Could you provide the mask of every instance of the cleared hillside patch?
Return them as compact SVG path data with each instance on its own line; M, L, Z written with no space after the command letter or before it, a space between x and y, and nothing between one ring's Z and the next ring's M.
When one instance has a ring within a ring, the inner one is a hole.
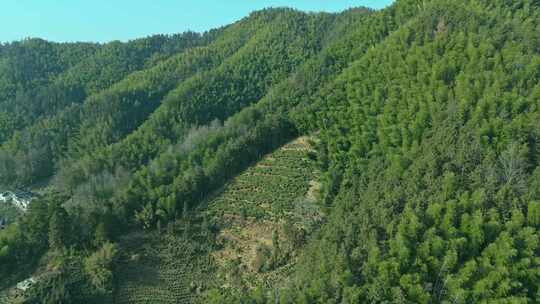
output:
M314 161L308 157L313 152L308 137L300 137L270 154L235 178L211 199L205 212L208 218L213 218L221 228L216 240L220 249L211 254L219 267L218 278L224 288L251 288L261 283L269 287L284 282L292 267L310 229L304 222L320 222L322 218L321 208L317 205L318 193L317 171ZM306 213L311 208L314 212Z
M227 185L187 218L180 219L159 231L132 233L121 240L122 258L116 269L115 303L193 303L208 289L252 288L261 283L270 286L286 281L309 232L304 221L321 221L322 213L317 204L317 172L314 162L307 156L312 150L306 137L301 137L274 151L233 179ZM316 210L308 214L304 210Z

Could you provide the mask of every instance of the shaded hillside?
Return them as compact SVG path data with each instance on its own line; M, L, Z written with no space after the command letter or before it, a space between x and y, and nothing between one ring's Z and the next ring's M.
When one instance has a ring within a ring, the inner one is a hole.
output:
M125 43L113 42L103 45L79 43L75 44L57 44L35 39L31 39L4 45L0 63L0 78L4 88L1 90L6 96L0 98L1 109L0 114L0 143L8 139L17 131L21 131L44 118L58 113L69 106L83 102L85 98L107 88L133 72L153 65L188 48L206 44L211 41L217 30L203 36L193 33L169 36L158 35Z

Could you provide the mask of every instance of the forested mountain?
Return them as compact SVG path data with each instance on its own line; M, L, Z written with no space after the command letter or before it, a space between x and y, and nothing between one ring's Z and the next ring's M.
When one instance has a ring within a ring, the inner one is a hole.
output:
M399 0L381 11L359 8L336 14L299 12L291 9L262 9L231 25L202 34L188 33L104 44L50 42L34 39L0 45L0 189L34 188L39 194L20 218L0 232L0 302L31 303L540 303L540 2L533 0ZM24 292L16 289L16 283L31 277L33 284Z

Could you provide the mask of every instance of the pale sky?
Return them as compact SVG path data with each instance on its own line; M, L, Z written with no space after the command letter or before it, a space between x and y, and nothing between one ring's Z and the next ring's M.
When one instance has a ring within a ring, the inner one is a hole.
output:
M60 42L86 41L103 42L114 40L124 41L154 34L167 34L178 33L190 30L200 32L228 24L240 19L253 11L268 7L291 7L307 11L316 11L337 12L352 7L365 6L377 9L383 8L391 4L394 0L244 0L55 0L0 0L0 42L5 42L30 38L40 38Z

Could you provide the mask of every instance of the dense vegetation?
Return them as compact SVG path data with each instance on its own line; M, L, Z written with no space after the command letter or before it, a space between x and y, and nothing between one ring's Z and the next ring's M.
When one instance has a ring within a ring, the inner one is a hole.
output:
M288 9L265 9L229 26L208 33L150 37L125 43L95 44L57 44L35 39L0 46L0 186L5 187L41 187L42 194L18 221L0 232L0 290L33 275L38 282L19 300L29 303L145 303L158 298L164 303L455 303L540 303L540 31L540 2L533 0L399 0L384 10L352 9L339 14L308 14ZM269 153L301 135L311 135L314 151L301 149L291 144L264 158ZM246 245L241 238L264 240L256 246ZM312 167L321 172L318 183Z

